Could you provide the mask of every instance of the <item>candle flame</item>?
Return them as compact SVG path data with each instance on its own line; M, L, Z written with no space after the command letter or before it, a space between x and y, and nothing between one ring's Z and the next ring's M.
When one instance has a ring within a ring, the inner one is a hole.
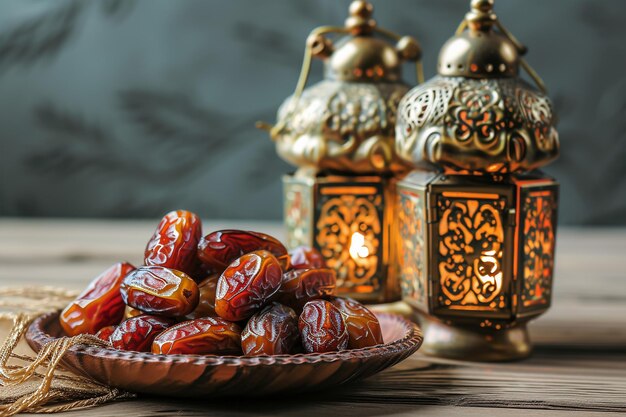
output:
M358 232L352 234L349 252L352 258L356 260L360 258L367 258L369 255L369 249L365 245L365 236Z

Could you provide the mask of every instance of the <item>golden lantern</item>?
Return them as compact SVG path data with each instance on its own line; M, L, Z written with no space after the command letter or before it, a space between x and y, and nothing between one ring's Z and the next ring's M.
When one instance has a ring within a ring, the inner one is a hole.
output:
M366 302L389 302L401 299L396 270L393 230L396 176L408 172L409 166L398 157L395 150L395 126L397 106L409 87L402 79L402 66L405 61L416 61L418 81L421 77L420 46L412 37L402 37L378 27L372 17L373 7L366 1L353 1L344 27L320 27L312 31L307 41L302 72L295 93L279 108L276 126L260 125L269 131L279 155L299 168L295 173L284 177L284 209L288 247L307 245L318 249L331 267L337 271L339 293ZM313 56L324 61L325 76L322 81L305 89ZM331 35L338 35L339 39L330 39Z
M409 92L399 105L396 143L398 155L417 169L399 182L397 196L400 278L404 300L416 310L425 332L424 352L438 356L475 360L505 360L526 357L530 352L531 346L526 328L527 321L543 313L550 306L554 260L558 184L535 169L558 157L559 145L551 105L540 79L521 57L527 50L501 25L493 11L493 0L473 0L471 9L455 35L441 49L438 65L439 75ZM520 65L539 86L534 88L519 77Z

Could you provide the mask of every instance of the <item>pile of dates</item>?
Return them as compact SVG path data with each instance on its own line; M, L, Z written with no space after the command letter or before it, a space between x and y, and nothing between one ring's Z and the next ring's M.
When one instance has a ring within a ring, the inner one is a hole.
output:
M137 268L126 262L115 264L94 279L83 293L63 310L60 316L60 324L67 335L92 334L108 342L116 349L134 351L149 351L160 354L268 355L325 352L366 347L384 343L377 317L355 300L334 297L336 278L334 270L328 269L321 254L312 248L300 247L290 252L277 239L262 233L238 230L219 230L203 236L200 218L191 212L180 210L168 213L161 221L145 250L143 266Z

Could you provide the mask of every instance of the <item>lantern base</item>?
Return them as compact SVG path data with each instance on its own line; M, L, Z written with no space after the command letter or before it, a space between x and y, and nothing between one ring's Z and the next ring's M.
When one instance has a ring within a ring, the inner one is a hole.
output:
M447 325L441 322L428 318L421 314L417 314L418 321L422 328L424 335L424 341L420 351L426 355L458 360L488 362L521 360L529 356L532 350L530 339L526 325L522 324L512 328L490 332L479 331Z

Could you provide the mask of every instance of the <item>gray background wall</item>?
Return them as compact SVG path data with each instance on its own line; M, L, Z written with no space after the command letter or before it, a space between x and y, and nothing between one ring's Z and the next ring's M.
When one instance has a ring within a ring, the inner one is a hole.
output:
M280 175L291 168L277 157L267 136L253 127L256 120L273 121L276 107L293 91L301 62L304 41L310 29L320 24L342 24L350 0L0 0L0 216L155 217L172 208L189 208L208 218L279 218L281 214ZM529 60L547 82L560 119L562 158L545 170L559 179L562 185L561 222L572 224L626 224L626 0L498 0L495 8L501 20L530 48ZM427 76L433 76L438 49L452 33L468 8L469 0L374 0L378 24L421 39Z

